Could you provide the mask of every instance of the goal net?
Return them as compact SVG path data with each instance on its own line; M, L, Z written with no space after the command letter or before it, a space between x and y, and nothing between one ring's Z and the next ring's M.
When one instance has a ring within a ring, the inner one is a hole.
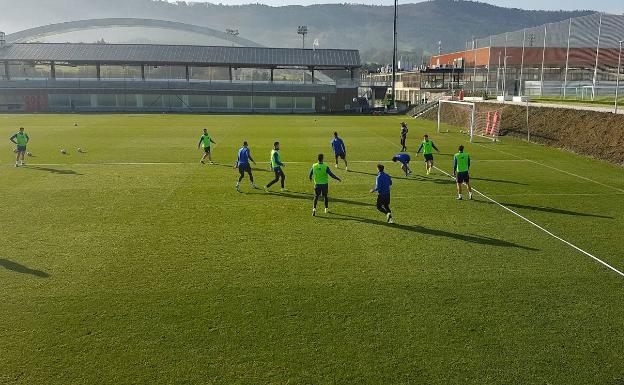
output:
M502 109L488 110L483 110L477 111L476 103L458 101L440 100L438 107L438 115L437 126L438 132L449 133L459 133L469 135L472 142L477 137L485 138L496 141L498 138L502 114Z

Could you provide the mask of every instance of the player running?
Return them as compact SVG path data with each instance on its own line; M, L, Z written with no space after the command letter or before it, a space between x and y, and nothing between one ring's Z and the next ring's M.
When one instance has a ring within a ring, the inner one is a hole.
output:
M313 165L309 173L309 179L315 183L314 190L315 194L313 202L313 209L312 216L316 216L316 209L319 197L322 195L324 197L325 213L329 213L328 202L328 190L329 176L338 181L342 180L333 173L327 165L323 163L324 158L324 154L318 154L318 162Z
M255 160L251 156L247 141L243 141L243 146L239 149L236 163L235 168L238 168L240 175L239 179L236 185L236 191L240 193L240 183L244 178L245 172L248 173L251 183L251 187L254 189L258 188L254 182L250 161L256 164Z
M205 164L205 158L208 157L210 164L214 164L211 157L211 144L217 144L212 139L205 128L203 130L203 134L200 138L198 144L198 150L200 147L204 149L204 154L202 157L200 161L201 164Z
M453 175L456 177L457 192L458 194L457 200L462 200L462 183L465 183L467 186L469 199L471 200L473 196L472 193L472 189L469 180L470 157L469 154L464 152L464 146L460 145L458 149L458 153L454 155Z
M435 149L438 154L440 153L439 149L435 145L429 138L427 134L425 134L422 142L417 151L416 158L422 150L425 161L426 169L426 174L429 175L432 171L434 162L433 157L433 150Z
M26 151L27 145L29 141L29 136L24 132L24 128L20 127L18 132L11 136L9 140L16 145L16 160L15 167L23 166L25 165L24 158Z
M397 161L401 163L401 169L405 172L405 176L409 176L412 172L410 168L409 167L409 163L411 159L410 155L406 153L400 153L395 155L392 159L393 162L397 162Z
M346 147L343 140L339 137L337 132L334 132L334 137L331 143L335 156L335 165L338 169L338 161L340 157L345 163L345 170L348 171L348 166L346 158Z
M407 151L406 144L406 140L408 132L408 128L406 123L405 122L401 122L400 125L401 126L400 141L402 147L400 151L403 152Z
M281 192L289 191L285 187L285 175L281 168L286 166L281 160L279 152L280 148L280 142L274 142L274 148L271 152L271 162L270 160L271 167L275 174L275 179L270 182L265 186L265 190L268 190L271 186L281 180Z
M389 223L394 223L391 210L389 206L390 204L390 191L392 183L391 177L384 172L384 165L379 164L377 165L378 173L376 179L376 183L375 187L369 191L372 193L377 192L378 194L376 206L378 210L386 215L387 221Z

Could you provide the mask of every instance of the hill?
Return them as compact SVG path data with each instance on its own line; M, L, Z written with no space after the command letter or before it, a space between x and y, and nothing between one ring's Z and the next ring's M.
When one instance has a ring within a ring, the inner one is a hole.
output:
M388 59L391 45L393 8L389 6L375 6L352 4L327 4L323 5L274 7L258 4L231 6L219 4L156 1L148 0L110 0L106 2L88 2L80 0L57 0L53 2L42 2L38 0L0 0L0 29L9 32L50 23L91 18L116 17L135 17L173 20L206 26L221 30L228 28L238 28L242 36L269 46L297 47L302 43L296 32L297 25L308 25L310 39L319 39L321 47L361 49L364 60L382 62ZM442 41L444 51L463 49L467 40L474 36L478 37L566 19L591 13L591 11L534 11L499 7L473 1L434 0L419 3L399 5L399 50L419 61L422 53L437 52L437 42ZM136 41L137 36L128 36L128 40Z

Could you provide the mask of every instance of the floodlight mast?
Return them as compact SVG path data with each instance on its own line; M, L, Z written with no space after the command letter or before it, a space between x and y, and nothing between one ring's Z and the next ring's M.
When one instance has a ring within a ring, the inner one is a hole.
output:
M393 47L392 70L392 94L393 108L396 109L396 68L397 46L397 16L398 0L394 0L394 9L393 32Z
M301 25L303 26L298 26L297 30L297 34L302 35L302 48L305 49L305 36L306 36L308 32L308 27L305 25Z
M235 37L239 35L239 31L238 29L228 28L224 31L226 31L226 33L230 35ZM234 46L234 43L231 45Z

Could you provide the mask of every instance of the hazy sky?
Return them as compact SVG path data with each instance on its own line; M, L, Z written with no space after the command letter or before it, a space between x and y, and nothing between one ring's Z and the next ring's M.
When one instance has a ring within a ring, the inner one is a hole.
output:
M482 0L482 2L493 4L506 7L513 7L525 9L572 10L582 10L589 9L620 14L624 13L624 0L601 0L597 1L577 0ZM342 3L349 2L371 4L378 5L382 4L389 5L393 4L393 0L350 0L352 1L338 0L212 0L208 2L228 4L237 4L260 3L275 6L292 4L305 5L320 3ZM417 0L399 0L399 4L404 3L420 2Z

